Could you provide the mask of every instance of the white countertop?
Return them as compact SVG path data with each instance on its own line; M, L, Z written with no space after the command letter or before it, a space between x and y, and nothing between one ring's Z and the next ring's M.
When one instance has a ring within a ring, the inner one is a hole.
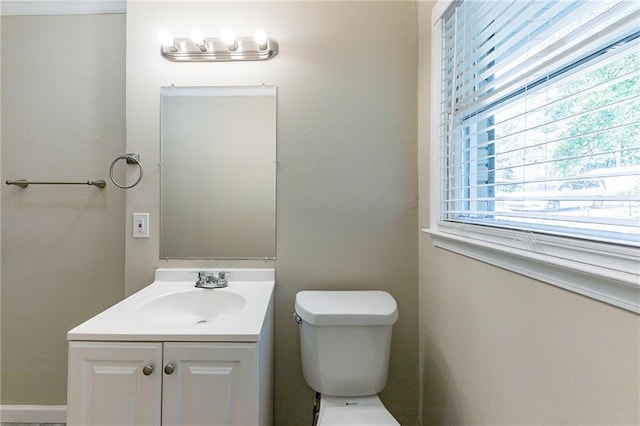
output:
M75 341L184 341L229 342L258 342L262 328L272 303L275 284L275 269L224 269L163 268L158 269L153 283L69 331L66 340ZM171 297L178 294L192 298L201 305L203 300L220 295L222 300L242 300L241 304L231 312L214 315L208 321L177 324L172 324L172 320L177 304L181 310L190 309L187 303L171 303L166 306L167 315L150 321L144 309L151 302L156 302L162 297L166 301L172 301ZM199 270L216 272L223 270L227 273L229 287L217 289L204 289L194 288ZM234 295L225 295L221 293L234 293Z

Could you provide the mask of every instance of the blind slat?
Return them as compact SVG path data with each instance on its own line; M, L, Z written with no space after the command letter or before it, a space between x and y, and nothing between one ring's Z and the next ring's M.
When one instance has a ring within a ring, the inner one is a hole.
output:
M622 2L607 10L605 14L592 19L534 55L522 50L536 48L539 44L534 40L523 45L521 49L505 58L500 58L501 51L496 46L491 56L483 60L469 60L469 57L463 56L457 60L464 62L457 65L457 70L460 75L457 79L456 96L460 110L476 107L478 100L483 99L487 104L509 93L515 87L521 86L523 79L536 80L538 75L545 75L550 68L559 68L573 61L589 49L593 49L593 44L597 42L603 45L609 44L620 37L619 34L623 34L637 28L639 13L637 5L633 11L630 3ZM458 46L455 48L471 55L479 54L472 48ZM487 67L488 63L502 60L501 66ZM585 7L593 2L579 2ZM516 37L512 37L511 43L518 43ZM482 73L477 72L482 68L488 68ZM471 68L465 68L465 64L470 64ZM608 18L603 23L598 20ZM528 28L527 33L535 28ZM456 38L457 42L463 42Z

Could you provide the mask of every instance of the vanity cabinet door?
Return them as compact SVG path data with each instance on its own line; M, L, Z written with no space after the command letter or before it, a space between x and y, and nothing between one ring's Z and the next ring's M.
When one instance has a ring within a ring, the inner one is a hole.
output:
M163 412L163 426L176 425L258 425L258 351L256 343L175 343L164 343Z
M95 426L100 425L161 425L161 417L162 343L69 342L68 410L68 417L67 421L69 425Z

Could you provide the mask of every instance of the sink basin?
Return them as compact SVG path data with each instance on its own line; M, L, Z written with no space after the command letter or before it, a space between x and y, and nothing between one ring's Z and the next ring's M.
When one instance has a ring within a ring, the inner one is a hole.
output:
M241 295L218 289L193 289L193 290L169 294L152 299L142 304L139 309L139 319L147 323L158 325L186 326L196 324L205 324L221 316L233 314L243 309L246 304L246 299Z

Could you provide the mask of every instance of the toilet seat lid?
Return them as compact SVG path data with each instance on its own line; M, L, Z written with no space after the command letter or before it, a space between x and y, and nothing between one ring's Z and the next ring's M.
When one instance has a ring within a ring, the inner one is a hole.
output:
M344 290L340 291L301 291L296 294L295 303L295 311L301 319L313 326L392 326L398 318L397 304L394 298L387 292L376 290L365 290L357 291Z
M398 426L401 424L382 406L361 406L355 407L329 407L322 411L317 425L326 426L336 426L340 425L361 426L380 426L384 425L389 426Z

